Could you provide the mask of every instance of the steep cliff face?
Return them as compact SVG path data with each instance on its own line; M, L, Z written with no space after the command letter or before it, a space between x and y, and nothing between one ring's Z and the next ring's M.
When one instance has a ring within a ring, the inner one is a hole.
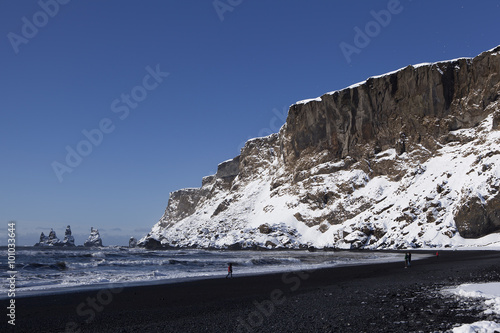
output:
M172 193L164 216L140 242L141 246L184 246L245 248L255 246L296 248L307 246L386 248L448 246L492 243L491 237L500 244L500 234L487 235L500 230L499 206L500 170L500 46L475 57L407 67L314 99L298 102L290 107L287 120L279 133L248 141L237 158L220 164L216 175L204 177L201 188L176 191Z
M283 137L283 154L288 170L293 171L310 168L311 155L316 155L320 151L324 151L323 162L337 160L349 156L357 160L371 157L376 153L389 148L396 148L399 154L416 145L422 144L425 148L435 150L438 145L446 143L449 132L457 129L473 127L485 118L484 108L499 98L499 83L500 63L497 56L492 56L493 52L486 52L473 59L459 59L452 61L408 67L380 77L375 77L353 87L323 95L319 99L293 105L290 109Z

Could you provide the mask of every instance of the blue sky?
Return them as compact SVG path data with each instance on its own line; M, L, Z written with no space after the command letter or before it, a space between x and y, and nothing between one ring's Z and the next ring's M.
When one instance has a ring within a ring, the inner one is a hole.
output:
M91 227L100 228L105 245L126 244L129 236L144 236L163 214L170 192L184 187L199 187L203 176L215 173L218 164L239 154L239 149L247 139L276 132L284 122L288 107L296 101L317 96L411 64L474 56L500 44L500 6L498 1L329 1L321 0L253 1L247 0L125 1L12 0L0 2L0 189L0 245L6 245L7 221L16 220L18 245L34 245L42 231L47 234L51 227L63 238L65 226L71 225L77 244L83 244Z

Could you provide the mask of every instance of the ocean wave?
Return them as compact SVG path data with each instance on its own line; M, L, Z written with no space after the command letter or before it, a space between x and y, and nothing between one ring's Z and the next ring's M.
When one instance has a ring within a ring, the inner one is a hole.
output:
M297 264L299 264L303 261L297 258L254 258L249 260L249 261L252 265L259 266L282 265Z
M106 254L102 252L95 252L90 255L94 258L105 258L106 256Z
M38 263L32 263L26 264L21 268L22 270L39 269L45 269L60 270L64 270L68 269L68 267L67 263L63 261L60 261L52 264Z

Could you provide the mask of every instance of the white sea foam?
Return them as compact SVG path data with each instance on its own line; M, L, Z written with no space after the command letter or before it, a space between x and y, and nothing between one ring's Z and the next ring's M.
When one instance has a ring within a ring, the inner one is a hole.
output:
M91 256L95 258L105 258L106 256L103 252L99 251L99 252L92 253Z

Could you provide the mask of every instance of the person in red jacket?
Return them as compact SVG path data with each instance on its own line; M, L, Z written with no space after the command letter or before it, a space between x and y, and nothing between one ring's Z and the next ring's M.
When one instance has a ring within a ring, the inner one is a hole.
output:
M228 273L226 277L226 279L228 278L232 278L232 274L233 270L232 267L232 263L229 263L228 266Z

